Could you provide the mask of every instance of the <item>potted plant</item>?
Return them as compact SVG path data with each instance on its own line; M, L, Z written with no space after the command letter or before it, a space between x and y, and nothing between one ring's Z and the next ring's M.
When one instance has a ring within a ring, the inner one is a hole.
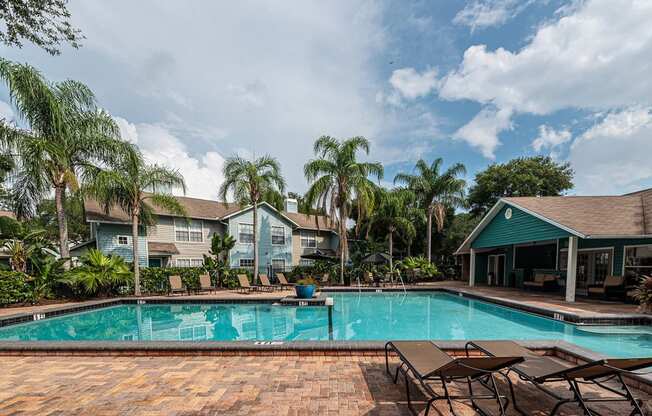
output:
M312 278L305 278L297 281L295 286L295 290L297 298L302 299L310 299L313 297L316 287L316 281Z
M639 301L640 305L639 310L644 313L650 313L652 310L652 277L645 276L641 279L639 284L634 291L633 296L635 300Z

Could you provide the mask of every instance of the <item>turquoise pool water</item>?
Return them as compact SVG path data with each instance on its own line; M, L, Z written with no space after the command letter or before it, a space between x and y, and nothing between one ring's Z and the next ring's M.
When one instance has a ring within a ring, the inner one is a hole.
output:
M369 340L414 339L453 340L478 339L510 339L525 340L560 339L613 356L652 356L652 327L580 327L480 301L438 292L387 293L332 293L335 303L330 326L327 307L293 307L264 304L203 304L123 305L0 328L0 340L56 340L61 341L90 340L179 340L183 341L220 340Z

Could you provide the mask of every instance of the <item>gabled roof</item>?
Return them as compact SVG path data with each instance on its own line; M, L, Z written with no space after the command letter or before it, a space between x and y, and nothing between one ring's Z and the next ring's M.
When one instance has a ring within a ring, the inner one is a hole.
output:
M581 238L633 238L652 237L652 190L646 190L631 194L619 196L569 196L547 197L515 197L503 198L497 202L459 248L457 254L468 252L471 244L475 239L505 205L510 205Z
M204 199L176 196L174 197L185 207L188 218L194 219L215 220L224 220L253 208L250 206L244 206L234 203L227 203ZM97 201L88 199L85 202L86 218L88 222L130 224L131 220L125 211L117 207L110 208L108 215ZM334 231L334 226L325 216L316 216L294 213L290 213L278 211L268 203L264 202L260 204L265 206L277 213L297 228L303 229L326 230ZM152 205L155 215L179 216L157 206Z

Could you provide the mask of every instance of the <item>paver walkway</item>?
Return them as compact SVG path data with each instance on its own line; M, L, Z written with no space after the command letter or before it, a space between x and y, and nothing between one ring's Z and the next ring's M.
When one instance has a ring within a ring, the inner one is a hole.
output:
M404 385L394 386L384 372L383 357L295 357L246 356L242 357L2 357L0 361L0 415L7 415L261 415L407 415ZM518 401L534 415L544 415L555 403L530 386L519 383L517 387ZM602 415L621 415L629 413L625 407L600 405L595 407ZM462 404L455 404L460 415L473 415L474 411ZM563 407L561 415L578 415L577 407ZM446 406L440 405L441 414L449 415ZM487 407L494 413L496 409L488 402ZM423 402L416 405L423 412Z

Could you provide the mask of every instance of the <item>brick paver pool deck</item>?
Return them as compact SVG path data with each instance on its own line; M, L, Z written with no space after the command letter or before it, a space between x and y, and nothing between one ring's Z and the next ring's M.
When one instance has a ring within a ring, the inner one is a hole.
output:
M376 356L358 356L342 357L320 356L302 357L241 356L237 357L2 357L0 364L0 415L251 415L410 415L406 405L404 384L394 385L384 372L384 358ZM555 402L523 382L517 384L518 401L533 415L543 415L548 413ZM594 406L602 415L621 415L630 413L625 405ZM456 411L465 416L475 414L469 406L455 403ZM569 405L562 408L561 415L578 415L578 408ZM416 408L423 413L425 399L417 394ZM442 415L449 415L446 405L442 404L437 407ZM485 402L487 409L495 413L495 403ZM564 391L563 385L558 385L559 392Z

